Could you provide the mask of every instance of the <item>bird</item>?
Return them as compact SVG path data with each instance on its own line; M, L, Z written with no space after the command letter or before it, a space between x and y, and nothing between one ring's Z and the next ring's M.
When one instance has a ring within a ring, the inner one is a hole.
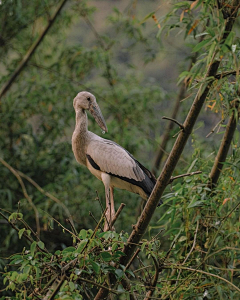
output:
M73 106L75 110L76 118L75 128L72 137L72 148L76 161L80 164L88 168L93 175L103 182L105 189L106 205L107 209L106 214L106 221L104 225L104 231L112 230L111 224L115 214L113 191L114 188L123 189L140 195L143 199L147 200L149 197L156 183L156 179L154 175L131 155L128 151L113 141L103 138L88 130L88 119L86 111L89 111L103 132L108 132L107 126L95 96L91 93L86 91L82 91L77 94L73 101Z

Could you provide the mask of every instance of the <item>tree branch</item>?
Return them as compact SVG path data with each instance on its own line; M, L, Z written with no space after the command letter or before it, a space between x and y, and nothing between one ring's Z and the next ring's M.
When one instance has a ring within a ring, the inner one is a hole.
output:
M226 161L227 155L237 126L237 122L235 110L237 109L238 110L239 105L239 101L237 100L234 105L235 109L233 109L232 114L228 122L222 141L220 146L213 166L209 176L209 180L207 186L208 188L213 189L216 185L222 170L224 162ZM238 119L239 117L239 111L238 113Z
M67 0L63 0L60 4L53 16L49 19L48 24L39 37L32 45L28 50L24 57L16 69L13 73L10 78L1 89L0 92L0 99L2 98L7 91L11 86L15 80L24 68L36 50L37 48L43 40L43 39L48 32L51 27L56 19L56 18L60 12Z

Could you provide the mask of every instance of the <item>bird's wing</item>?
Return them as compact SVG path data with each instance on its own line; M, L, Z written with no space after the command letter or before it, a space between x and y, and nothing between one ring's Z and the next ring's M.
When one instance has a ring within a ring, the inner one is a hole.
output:
M104 139L100 139L96 140L92 140L88 145L86 153L87 157L91 164L94 168L102 171L119 177L123 177L134 180L139 181L143 181L148 175L146 171L150 172L146 169L138 162L134 159L132 155L123 148L117 144L111 141Z

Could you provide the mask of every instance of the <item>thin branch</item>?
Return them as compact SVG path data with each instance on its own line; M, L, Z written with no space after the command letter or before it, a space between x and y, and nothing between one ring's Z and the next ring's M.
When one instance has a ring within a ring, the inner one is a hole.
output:
M171 121L175 123L183 130L184 130L184 126L179 122L176 120L175 119L163 116L162 119L170 120Z
M91 216L95 222L97 225L98 223L98 222L90 210L89 212L89 216ZM99 225L100 228L103 232L103 227L102 229L101 225Z
M208 134L206 137L207 138L213 133L215 132L216 128L222 124L225 120L223 119L219 121Z
M54 299L54 298L58 291L61 287L61 286L63 283L66 277L66 276L64 273L56 287L52 293L48 299L47 297L47 300L51 300Z
M191 268L187 267L185 267L177 265L172 265L168 267L166 266L165 266L162 268L171 269L173 268L187 270L191 271L195 273L196 272L204 274L208 276L217 278L225 282L230 285L236 290L239 292L240 292L240 289L235 285L231 282L226 279L215 274L210 273L205 271ZM163 300L168 298L172 292L171 292L163 298Z
M131 258L127 265L126 266L124 270L125 271L129 268L133 261L141 250L138 248L134 254Z
M63 202L48 192L46 191L42 188L31 178L25 174L20 171L15 169L19 175L27 180L43 194L58 204L62 206L62 208L66 211L66 215L67 215L71 223L72 226L73 224L73 220L71 215L68 209Z
M48 20L48 24L39 37L32 45L29 49L20 63L8 81L2 88L0 92L0 100L2 97L7 91L11 86L15 80L24 68L36 50L43 40L43 39L48 32L51 27L56 19L56 18L60 12L67 0L63 0L60 4L53 16Z
M170 184L175 180L183 177L197 175L197 174L201 174L203 172L201 171L198 171L194 172L182 174L174 177L171 177L168 184Z
M213 189L216 185L217 183L223 167L223 165L226 160L227 156L237 125L237 121L235 111L236 108L238 111L239 104L239 100L235 101L235 109L233 109L232 114L228 122L223 138L216 157L212 168L209 176L209 180L207 186L208 188ZM239 117L239 111L238 113L238 119Z
M157 284L160 271L158 263L154 256L153 255L151 256L154 262L155 269L155 273L152 283L150 288L149 286L149 291L147 291L146 295L144 299L144 300L148 300L152 298L151 296L153 295L156 285Z
M106 231L108 231L110 227L111 229L112 227L115 223L121 212L125 206L127 204L122 203L121 204L116 213L114 217L111 222L111 227L108 223L108 227Z
M38 211L36 207L32 201L32 200L28 194L25 186L21 178L16 170L9 165L6 161L1 158L0 157L0 162L13 173L14 177L15 176L19 182L21 186L24 197L26 198L30 205L33 209L35 213L36 224L36 228L38 236L39 239L40 237L40 228L39 215Z
M93 281L80 277L77 278L81 281L83 281L91 284L102 288L108 290L108 292L112 293L117 295L118 294L120 293L116 290L114 290L103 285L97 283Z
M194 234L194 238L192 247L186 257L181 265L184 265L188 259L194 249L196 245L197 231L198 233L199 224L199 220L197 220L197 224L196 229ZM180 270L178 275L176 283L177 283L181 274L181 270Z

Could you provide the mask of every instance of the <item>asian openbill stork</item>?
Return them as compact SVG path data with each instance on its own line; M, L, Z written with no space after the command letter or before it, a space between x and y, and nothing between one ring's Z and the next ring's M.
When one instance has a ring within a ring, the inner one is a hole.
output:
M74 99L73 104L76 114L76 125L72 137L72 147L74 155L78 163L86 166L92 174L102 181L105 187L106 203L107 208L106 216L110 225L111 221L115 214L113 194L113 189L114 187L126 190L140 195L142 198L147 199L150 195L156 182L154 175L134 158L130 153L115 142L105 139L89 131L88 130L88 120L86 110L89 110L92 115L102 130L107 132L107 127L100 109L97 103L94 95L85 91L81 91ZM105 222L104 230L107 230L108 226L108 222Z

